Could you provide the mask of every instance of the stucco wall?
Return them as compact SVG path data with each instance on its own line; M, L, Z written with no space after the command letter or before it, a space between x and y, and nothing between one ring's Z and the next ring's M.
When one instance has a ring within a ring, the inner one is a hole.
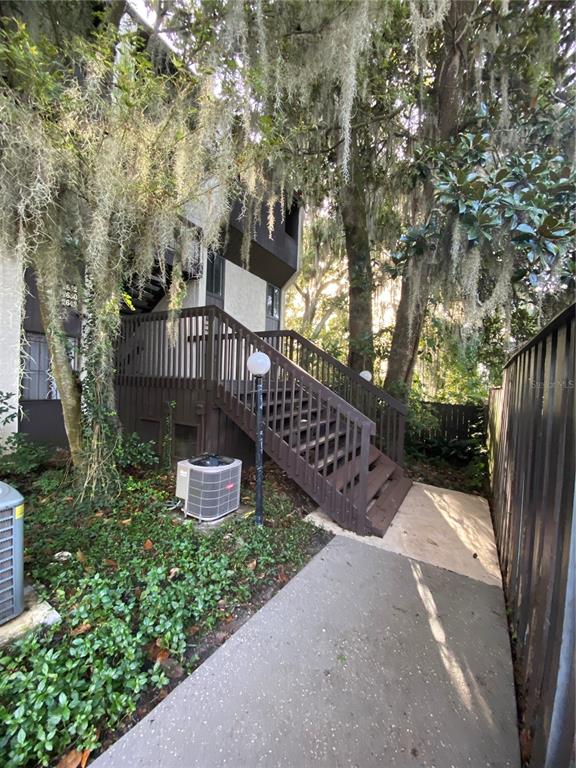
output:
M21 268L16 258L12 256L0 255L0 392L12 392L15 396L12 401L15 408L17 407L20 378L20 347L21 321L23 290L23 277ZM0 437L17 430L17 421L13 420L8 426L4 427L0 423Z
M241 323L253 331L260 331L266 328L266 282L231 262L226 260L225 265L224 290L224 310ZM199 279L189 281L183 307L191 307L204 306L206 302L206 293L205 262L204 263L203 277ZM153 311L159 311L168 309L168 297L163 297Z
M202 258L204 266L201 277L188 281L186 295L183 301L183 308L187 308L204 306L206 302L206 278L205 274L206 254L204 253ZM168 297L164 296L152 311L162 311L168 309Z
M266 320L266 282L260 278L239 267L231 262L226 261L225 270L224 309L229 314L252 331L260 331L265 330Z

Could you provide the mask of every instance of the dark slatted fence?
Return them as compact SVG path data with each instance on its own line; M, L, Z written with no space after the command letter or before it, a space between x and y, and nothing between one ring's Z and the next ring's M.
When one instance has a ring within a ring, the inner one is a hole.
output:
M421 437L437 440L448 441L469 439L484 428L485 414L485 406L474 404L454 404L435 402L426 402L426 406L438 422L429 429L420 432Z
M567 768L574 756L574 660L575 612L574 595L576 581L574 515L575 464L574 381L575 349L575 305L561 314L510 359L505 368L503 386L492 391L489 406L489 439L494 523L516 651L516 677L521 717L521 739L524 755L535 768Z

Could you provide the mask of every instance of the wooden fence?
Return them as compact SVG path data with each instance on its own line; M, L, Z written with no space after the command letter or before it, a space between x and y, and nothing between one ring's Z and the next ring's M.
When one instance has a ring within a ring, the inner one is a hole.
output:
M574 705L575 565L574 496L575 472L574 375L575 353L575 305L561 314L510 359L505 368L502 387L491 392L489 407L489 439L493 516L516 656L516 681L521 720L521 741L524 759L534 768L565 768L574 756Z
M424 404L438 421L432 428L418 430L418 437L442 441L467 440L477 433L484 431L485 413L485 406L474 404L452 404L436 402L428 402Z

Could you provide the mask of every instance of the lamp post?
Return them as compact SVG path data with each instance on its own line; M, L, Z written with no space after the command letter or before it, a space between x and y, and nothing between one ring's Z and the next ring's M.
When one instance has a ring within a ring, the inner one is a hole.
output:
M361 377L365 380L369 382L372 380L372 375L369 371L365 370L359 373L360 378Z
M256 525L263 525L263 464L264 442L263 405L263 377L269 372L271 364L270 358L265 353L256 351L250 355L247 361L247 367L249 372L255 377L256 383L256 452L255 456L256 468L256 484L255 515Z

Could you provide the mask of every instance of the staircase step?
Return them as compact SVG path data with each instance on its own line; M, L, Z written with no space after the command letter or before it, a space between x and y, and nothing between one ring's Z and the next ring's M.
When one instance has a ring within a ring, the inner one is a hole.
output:
M345 447L339 447L338 450L319 460L317 467L318 471L323 470L325 465L328 466L336 464L346 455L346 451ZM357 462L357 456L355 460Z
M300 406L300 391L296 388L293 399L291 390L286 389L286 392L281 391L269 393L265 390L263 392L263 403L265 407L269 404L272 409L277 408L281 408L283 402L285 410L290 410ZM244 380L234 380L232 383L234 391L238 393L238 398L244 402L251 403L255 403L256 397L255 389L250 382L244 391L245 384ZM307 408L310 398L308 393L302 392L302 407Z
M370 467L381 455L383 455L381 451L375 446L371 444L369 454L369 458L368 462Z
M327 442L339 440L346 435L346 431L344 430L337 433L333 431L316 437L311 437L300 444L299 450L300 454L314 450L317 444L319 446Z
M299 430L301 431L306 429L308 425L306 418L300 418L300 414L296 412L292 413L286 412L282 414L280 413L273 415L271 414L267 421L268 427L282 434L282 438L286 438L288 434L295 432ZM313 427L316 423L316 416L314 410L310 415L310 423ZM308 412L304 415L308 416Z
M389 458L382 453L375 464L373 469L368 474L368 503L377 495L391 477L398 466Z
M351 480L353 484L359 472L361 464L357 456L351 461L344 462L331 476L331 482L337 490L342 491L346 485ZM350 468L350 463L353 466Z
M332 482L338 490L342 491L346 483L350 483L350 479L354 482L359 472L361 464L360 463L358 457L353 460L354 466L351 472L349 469L349 462L345 462L337 469L332 477ZM370 448L368 461L368 465L371 466L381 458L384 456L378 448L371 444Z
M373 535L383 537L385 534L407 494L412 486L412 480L406 476L400 468L397 468L397 472L392 476L389 483L384 489L380 496L368 510L368 518L370 522Z

